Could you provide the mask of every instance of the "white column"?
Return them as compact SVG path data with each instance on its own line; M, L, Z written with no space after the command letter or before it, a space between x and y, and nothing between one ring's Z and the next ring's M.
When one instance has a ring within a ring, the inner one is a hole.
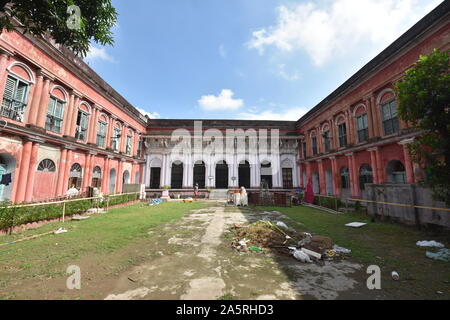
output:
M146 157L146 164L144 172L144 182L146 186L150 186L150 174L151 170L150 163L150 155L147 154L145 157Z

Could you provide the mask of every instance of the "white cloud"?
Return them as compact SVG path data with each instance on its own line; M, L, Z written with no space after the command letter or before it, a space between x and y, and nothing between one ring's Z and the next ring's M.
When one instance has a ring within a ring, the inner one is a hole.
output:
M107 50L103 47L96 47L92 45L90 45L90 47L89 51L84 59L84 60L89 61L97 60L101 60L114 63L115 62L116 62L114 58L105 51Z
M228 110L234 110L238 109L244 105L244 101L241 99L233 99L234 94L232 90L227 89L223 89L219 95L219 96L210 95L202 96L198 103L201 108L207 111Z
M222 58L226 59L227 57L227 51L224 45L225 44L221 44L219 47L219 53Z
M293 107L289 108L285 108L271 109L265 110L259 113L253 110L248 112L243 112L238 114L238 119L249 120L279 120L292 121L296 121L302 117L308 110L307 108L297 107Z
M312 1L296 5L292 7L282 6L278 7L278 16L276 25L254 31L248 47L258 49L262 55L267 47L274 47L283 52L290 52L298 50L303 50L309 55L315 65L322 66L337 55L342 55L369 45L374 46L373 50L381 50L392 42L422 17L443 0L435 0L430 4L428 0L425 5L417 0L325 0L318 3Z
M160 114L156 112L148 112L143 109L139 108L136 108L139 112L145 116L147 115L150 119L156 119L161 118Z
M286 70L286 66L285 64L282 64L278 65L278 75L284 79L290 81L295 81L299 79L300 77L300 75L298 71L296 71L292 73L288 73Z

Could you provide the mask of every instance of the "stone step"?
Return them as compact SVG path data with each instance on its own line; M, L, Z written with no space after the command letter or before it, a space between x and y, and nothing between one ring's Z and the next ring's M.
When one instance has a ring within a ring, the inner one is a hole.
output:
M228 193L228 189L215 189L210 191L209 199L214 200L225 200L229 197L227 197Z

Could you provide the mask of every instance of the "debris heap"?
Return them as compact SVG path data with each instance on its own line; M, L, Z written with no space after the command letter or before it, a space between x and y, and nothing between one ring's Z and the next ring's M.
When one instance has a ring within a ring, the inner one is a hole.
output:
M332 239L323 236L310 234L305 232L301 233L292 228L287 227L284 223L280 222L276 223L266 220L261 220L246 226L235 225L232 229L234 236L231 247L239 252L273 253L287 256L291 256L303 262L317 262L327 260L343 259L346 255L350 253L350 250L334 245Z

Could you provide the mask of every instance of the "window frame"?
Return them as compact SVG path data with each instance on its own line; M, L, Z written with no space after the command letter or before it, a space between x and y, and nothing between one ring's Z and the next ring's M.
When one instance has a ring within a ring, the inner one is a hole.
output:
M113 128L113 133L112 142L111 146L112 150L117 152L120 150L121 134L121 129L119 128Z
M311 145L312 155L314 156L318 155L318 143L317 136L312 136L311 139Z
M48 104L46 120L45 125L45 129L48 131L54 132L55 133L60 134L63 126L64 117L64 113L65 107L67 102L60 99L52 95L51 95L49 99L49 104ZM60 115L61 117L59 118L55 116L56 111L56 107L58 104L58 102L61 106L61 111ZM50 106L53 101L53 114L50 114ZM55 119L60 123L59 127L55 127ZM49 124L49 120L50 118L51 122ZM55 130L57 128L60 130Z
M383 128L384 137L385 136L387 136L395 134L399 132L400 131L398 113L398 105L396 99L393 99L385 103L381 104L381 117ZM385 118L386 112L385 113L386 107L388 107L389 118ZM394 115L393 108L395 112L395 114Z
M86 141L87 139L87 133L89 126L89 121L90 121L89 117L90 115L84 111L80 109L78 109L77 117L75 138L78 140L82 141ZM85 116L86 118L86 126L85 128L81 127L82 121L82 117ZM84 135L84 136L82 135L83 133Z
M24 117L26 108L27 108L30 89L31 87L31 83L13 74L7 73L2 100L2 103L0 112L0 116L16 121L20 122L24 122ZM25 84L25 89L22 101L16 99L18 87L20 83ZM14 80L14 87L12 90L10 98L6 98L5 95L7 91L8 79ZM5 105L5 100L9 101L7 105ZM18 106L13 105L18 103ZM8 116L6 113L7 111L9 114Z
M108 128L108 123L104 122L105 121L98 120L97 136L96 141L97 146L101 147L105 147L106 139ZM104 131L101 131L102 128L104 128ZM104 141L101 143L99 142Z
M358 138L358 142L360 143L367 142L369 139L369 132L368 115L369 114L365 113L356 117L356 125ZM362 122L362 127L361 129L359 120L363 121Z
M339 146L340 148L344 148L347 147L348 143L347 138L347 127L345 122L343 122L338 124L338 128ZM343 128L343 130L340 129Z
M344 166L345 167L341 167L340 173L341 181L341 189L350 189L350 175L349 168Z
M329 153L331 150L331 139L330 132L331 131L327 130L323 132L324 151L325 153Z
M133 137L132 135L128 134L126 139L126 143L125 152L127 155L131 155L132 151Z

